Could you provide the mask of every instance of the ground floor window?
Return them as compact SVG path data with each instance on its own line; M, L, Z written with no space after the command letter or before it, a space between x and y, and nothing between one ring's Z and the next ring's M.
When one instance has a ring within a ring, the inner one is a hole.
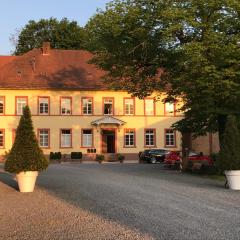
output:
M68 148L72 147L72 133L71 129L61 129L60 134L60 147L63 148Z
M156 130L154 129L145 129L145 146L148 147L154 147L156 144L155 138L155 134Z
M165 129L165 146L168 147L175 147L176 145L176 135L174 130L172 129Z
M38 132L38 136L39 146L43 148L48 148L50 144L49 143L49 129L39 129Z
M4 137L5 133L4 129L0 129L0 148L4 148L4 139L5 135Z
M83 129L82 132L82 147L93 147L93 133L92 129Z
M133 129L125 129L124 136L124 146L127 147L135 147L135 130Z

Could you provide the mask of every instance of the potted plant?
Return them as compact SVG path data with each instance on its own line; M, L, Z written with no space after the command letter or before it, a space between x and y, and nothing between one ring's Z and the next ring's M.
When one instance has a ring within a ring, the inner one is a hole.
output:
M31 118L31 114L30 110L27 105L23 110L23 114L21 117L18 127L16 131L16 136L15 141L10 151L6 156L6 160L4 168L5 168L5 171L16 174L17 179L20 192L33 192L37 176L39 171L45 170L48 166L49 162L45 156L44 156L43 152L39 146L37 139L34 132L33 124Z
M125 156L121 154L117 154L117 160L121 162L119 163L123 163L125 159Z
M219 154L218 165L221 171L224 171L230 189L236 190L240 190L240 131L238 126L236 117L232 115L231 115L227 117L227 119L225 131L223 135L223 139L221 149Z
M105 158L103 154L97 154L96 157L96 161L100 162L98 163L101 164Z

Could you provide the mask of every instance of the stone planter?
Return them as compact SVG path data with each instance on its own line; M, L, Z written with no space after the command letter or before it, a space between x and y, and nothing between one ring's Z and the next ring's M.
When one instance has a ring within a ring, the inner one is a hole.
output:
M29 192L33 192L35 186L37 175L38 177L38 171L28 171L24 172L20 172L19 174L16 174L17 182L18 180L19 191L23 193Z
M240 190L240 170L233 170L231 171L226 171L224 172L226 176L228 183L230 189L235 190Z

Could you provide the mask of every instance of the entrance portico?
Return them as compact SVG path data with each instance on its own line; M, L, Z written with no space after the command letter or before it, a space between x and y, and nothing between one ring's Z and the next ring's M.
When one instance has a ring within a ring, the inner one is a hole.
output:
M100 136L101 142L101 152L104 154L111 153L113 154L118 152L117 149L117 131L119 131L120 127L125 124L125 122L119 119L111 117L112 116L106 116L106 117L98 119L98 120L92 122L91 124L96 127L98 132L102 135Z

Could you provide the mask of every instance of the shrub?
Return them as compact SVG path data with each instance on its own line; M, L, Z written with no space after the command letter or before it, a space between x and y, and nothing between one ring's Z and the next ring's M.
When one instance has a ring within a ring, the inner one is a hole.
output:
M239 131L237 120L235 116L231 115L227 116L227 120L224 134L223 135L222 145L220 150L219 157L217 164L219 168L222 172L225 170L240 170L240 129Z
M16 131L16 136L15 141L9 153L7 154L6 158L5 167L4 165L5 170L11 173L17 173L25 171L40 171L45 170L48 166L49 162L44 155L42 149L39 147L37 139L35 135L30 110L27 105L23 110L23 114L21 117L18 127Z
M50 159L53 160L61 160L62 156L61 152L50 152Z
M71 152L71 159L82 159L82 152Z
M100 154L97 154L96 157L96 162L97 160L100 164L105 158L104 155Z
M125 160L125 156L121 154L117 154L117 160L121 162L121 163Z

